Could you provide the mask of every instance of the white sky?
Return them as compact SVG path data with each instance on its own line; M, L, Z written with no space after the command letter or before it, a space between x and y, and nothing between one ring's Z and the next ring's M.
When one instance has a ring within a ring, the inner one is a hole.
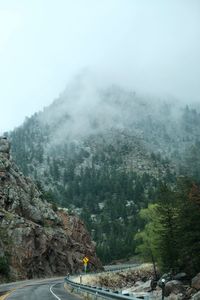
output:
M70 79L84 67L89 67L99 74L99 80L119 83L130 86L137 91L162 95L169 94L188 102L200 100L200 0L194 0L0 0L0 132L12 129L22 123L25 117L30 115L52 102L63 90Z

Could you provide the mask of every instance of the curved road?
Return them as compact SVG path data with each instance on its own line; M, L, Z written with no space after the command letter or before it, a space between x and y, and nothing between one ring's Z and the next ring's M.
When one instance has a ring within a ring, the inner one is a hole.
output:
M49 278L51 279L33 280L29 280L18 282L0 285L0 292L4 291L4 292L12 289L16 289L10 293L6 300L44 300L80 300L80 298L70 294L64 289L64 278ZM120 264L122 265L106 266L105 270L113 271L126 269L129 268L137 268L138 264L129 264L131 265L124 264ZM80 280L78 276L78 282Z
M39 299L46 300L77 300L78 298L68 293L64 288L64 281L62 280L51 280L47 282L38 282L34 284L34 283L21 287L18 288L9 295L6 299L7 300L41 300Z

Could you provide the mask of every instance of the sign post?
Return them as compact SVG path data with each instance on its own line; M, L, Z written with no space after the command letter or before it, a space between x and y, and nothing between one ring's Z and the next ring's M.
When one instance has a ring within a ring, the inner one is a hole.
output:
M85 274L87 271L87 266L89 261L88 257L85 256L83 259L84 268Z

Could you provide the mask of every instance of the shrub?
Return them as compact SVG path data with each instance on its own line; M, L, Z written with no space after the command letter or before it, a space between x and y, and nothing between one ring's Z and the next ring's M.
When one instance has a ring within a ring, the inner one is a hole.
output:
M0 257L0 274L7 276L9 275L9 266L7 258L4 256L2 257Z

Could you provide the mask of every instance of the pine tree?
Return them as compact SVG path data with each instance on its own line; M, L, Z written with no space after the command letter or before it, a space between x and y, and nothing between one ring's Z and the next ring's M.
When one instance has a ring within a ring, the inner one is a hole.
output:
M177 196L178 200L178 204L180 208L178 221L179 237L178 241L179 243L179 260L180 268L185 271L192 276L199 272L200 264L200 238L199 234L200 230L200 208L199 204L200 194L200 186L196 184L190 180L186 179L180 179L178 185Z
M170 190L166 185L162 185L160 189L157 210L157 217L160 224L161 225L157 233L159 236L158 244L159 248L159 252L161 260L160 261L161 268L164 270L170 270L174 273L178 267L177 265L178 251L178 241L177 243L178 236L177 229L179 209L177 206L175 193Z

